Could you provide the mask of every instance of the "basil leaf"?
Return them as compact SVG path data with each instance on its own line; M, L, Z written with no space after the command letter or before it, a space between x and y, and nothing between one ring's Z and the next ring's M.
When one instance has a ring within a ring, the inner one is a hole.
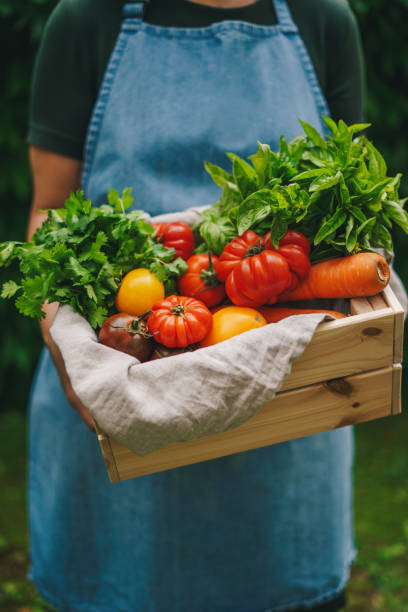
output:
M292 180L294 181L305 180L310 178L314 178L325 174L329 174L331 171L331 169L325 167L323 168L315 168L311 170L308 170L294 176Z
M243 198L247 197L251 193L258 188L258 184L257 180L258 176L256 170L244 160L238 156L232 153L227 153L227 156L233 161L233 176L236 184Z
M366 140L365 145L366 150L368 159L368 166L369 170L373 177L379 179L385 177L387 172L387 167L385 161L383 157L370 141Z
M339 188L340 202L345 205L350 203L350 193L348 188L345 182L343 174L341 172L340 177Z
M205 162L204 165L205 169L210 175L213 180L219 187L223 188L228 186L231 190L238 191L237 187L234 183L233 176L222 168L208 162Z
M228 217L219 217L214 220L208 219L204 220L200 227L200 234L202 238L207 245L211 252L217 255L221 254L225 246L237 235L237 231L232 222Z
M404 232L408 234L408 214L397 202L391 201L384 201L383 206L384 210L389 217L402 228Z
M258 174L259 182L260 186L265 184L266 180L268 176L268 170L274 157L276 158L276 154L272 153L269 145L260 143L258 140L258 150L256 154L249 156L249 160L250 159L255 169Z
M353 135L361 131L365 130L371 126L371 124L369 123L356 123L358 124L353 124L349 126L348 127L349 132Z
M332 231L337 229L342 226L347 218L347 213L339 207L332 217L325 221L323 223L315 236L314 240L314 244L317 245L323 241Z
M322 136L313 126L299 119L299 120L309 140L315 145L322 148L326 148L327 146L325 139Z
M270 227L270 237L274 247L278 249L280 239L285 235L288 229L288 222L278 216L274 217L274 218Z
M311 184L309 188L310 192L320 191L328 189L339 183L341 174L342 173L338 172L334 175L323 175L314 180Z
M366 215L363 212L358 206L354 205L350 206L350 211L353 216L361 223L364 223L367 219Z
M248 229L252 228L256 223L260 222L269 216L271 212L270 206L260 205L256 205L253 209L249 211L238 220L237 225L238 234L240 235Z
M331 132L332 136L337 136L338 134L338 128L334 120L327 116L322 116L322 119Z
M355 224L354 218L351 215L347 220L345 235L346 241L346 247L348 251L352 251L354 249L356 242L357 238L355 229L353 233L353 231ZM351 236L352 232L355 237L355 239L349 237ZM349 245L352 244L352 246ZM354 239L354 244L353 242Z
M393 250L393 244L392 237L388 229L382 224L376 223L374 227L371 235L371 239L373 246L382 247L392 252Z
M365 234L370 234L377 221L376 217L372 217L368 219L358 227L357 232L357 237L359 237L362 233Z

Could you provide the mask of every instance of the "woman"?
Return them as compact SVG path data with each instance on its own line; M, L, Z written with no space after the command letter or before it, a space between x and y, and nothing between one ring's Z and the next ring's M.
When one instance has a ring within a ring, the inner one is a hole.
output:
M103 201L109 188L132 186L137 206L153 215L215 202L220 192L203 170L204 160L226 166L225 150L245 157L255 152L257 139L277 147L281 133L290 139L301 133L298 117L323 130L322 113L351 122L361 121L362 65L357 26L345 0L251 0L147 1L124 4L116 0L61 0L47 27L35 70L29 139L34 191L28 237L45 218L37 209L61 206L70 191L82 187L95 204ZM29 494L32 567L30 574L42 595L62 612L194 611L199 612L286 610L336 611L344 606L344 590L354 554L351 521L352 430L347 428L110 486L96 438L83 423L92 429L92 419L72 389L62 359L48 332L56 307L49 304L47 318L42 326L46 347L39 365L31 396Z

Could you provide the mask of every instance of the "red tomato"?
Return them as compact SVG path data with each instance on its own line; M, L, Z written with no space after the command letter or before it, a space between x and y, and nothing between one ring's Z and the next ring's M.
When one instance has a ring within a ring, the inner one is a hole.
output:
M263 305L267 302L272 303L272 300L277 301L277 296L291 286L291 275L288 263L284 257L275 251L264 250L259 254L247 257L239 262L228 276L225 287L228 296L234 304L239 306L256 307Z
M105 320L99 332L99 342L109 347L131 355L143 362L149 359L153 351L154 344L152 336L149 334L146 324L142 318L133 316L126 313L118 313Z
M257 307L271 300L276 301L279 294L291 285L291 275L288 263L283 255L279 254L275 249L271 250L265 249L264 239L250 229L243 234L232 240L224 249L221 255L217 271L218 276L221 280L226 279L226 292L231 301L238 306Z
M225 297L225 290L223 285L218 281L216 273L219 261L217 256L204 253L191 256L187 261L188 271L178 279L177 284L179 293L186 296L195 297L205 303L208 307L212 307L220 303Z
M288 263L291 271L292 281L289 290L295 290L300 281L307 277L310 271L311 265L309 258L310 249L310 245L306 237L299 232L289 229L279 242L279 247L276 251L284 256ZM270 231L264 238L265 248L275 250L270 238Z
M149 316L147 321L147 325L150 332L158 342L168 347L184 347L201 341L209 332L212 326L212 315L204 303L196 299L190 297L173 295L153 305L152 312Z
M172 222L170 223L154 223L153 226L156 230L156 239L160 242L167 248L175 248L175 258L180 257L186 260L192 255L194 248L194 236L190 227L185 222Z
M279 248L284 245L291 244L295 244L303 248L303 249L308 256L311 250L310 244L307 238L302 234L294 230L288 230L284 236L280 239L279 244ZM270 239L270 231L264 236L264 244L267 249L275 249Z
M226 245L219 259L219 264L217 268L217 275L220 281L225 282L229 274L240 261L251 254L260 253L264 248L263 239L257 234L251 230L247 230L244 234L233 239Z

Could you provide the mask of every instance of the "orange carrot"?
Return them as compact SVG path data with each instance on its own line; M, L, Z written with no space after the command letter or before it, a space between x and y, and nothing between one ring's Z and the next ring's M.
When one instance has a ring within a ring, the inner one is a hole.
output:
M344 314L336 311L320 309L311 309L289 308L270 306L265 306L259 307L257 309L267 321L269 323L277 322L287 317L294 315L316 313L324 313L332 315L337 319L342 318L347 318Z
M295 290L283 293L279 297L279 302L318 298L348 298L375 295L384 289L389 281L390 271L386 260L378 253L365 252L341 258L332 259L313 265L308 276Z

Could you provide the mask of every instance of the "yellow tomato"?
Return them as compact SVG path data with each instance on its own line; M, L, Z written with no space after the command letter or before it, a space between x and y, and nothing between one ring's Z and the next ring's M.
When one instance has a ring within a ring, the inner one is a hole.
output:
M211 331L200 344L201 347L210 346L228 339L243 332L266 325L266 319L256 310L248 307L228 306L218 310L213 315L213 323Z
M119 312L123 312L135 316L139 316L150 310L154 303L163 299L165 295L164 285L158 280L156 276L147 269L143 268L132 270L123 277L122 281L117 294L115 304Z

